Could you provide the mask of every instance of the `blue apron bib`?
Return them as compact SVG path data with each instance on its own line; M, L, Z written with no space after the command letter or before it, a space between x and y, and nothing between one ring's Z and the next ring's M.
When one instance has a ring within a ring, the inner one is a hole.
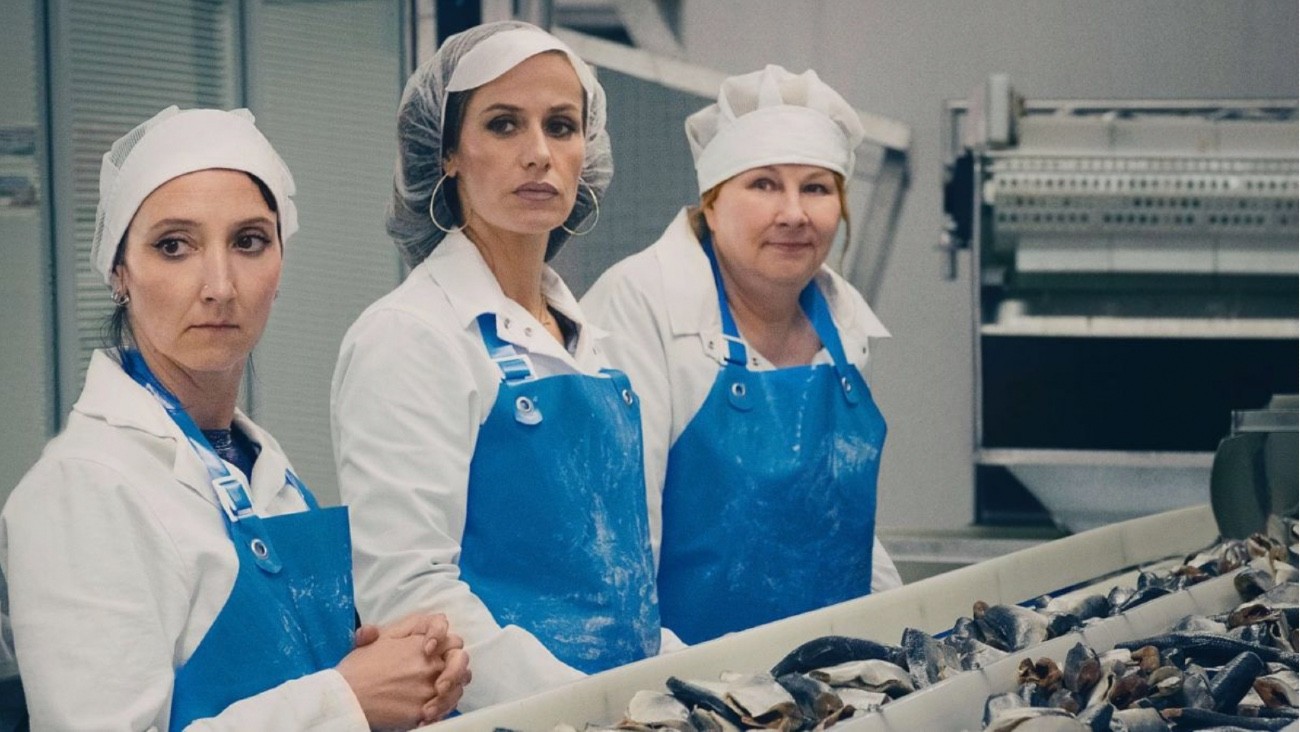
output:
M236 579L226 603L190 658L175 673L169 729L179 731L195 720L215 716L232 704L299 677L333 667L352 649L355 618L352 581L350 536L346 507L320 508L308 488L289 470L285 481L299 491L310 510L268 518L258 517L242 484L229 471L175 397L157 381L137 351L122 352L122 368L160 401L205 465L222 508L222 515L240 563Z
M731 314L711 240L701 241L711 264L728 356L703 405L669 451L662 506L663 529L658 586L663 624L691 644L870 593L877 478L886 425L863 377L847 359L823 294L812 282L801 292L800 303L834 363L750 372L745 348Z
M660 627L649 538L638 402L624 374L608 369L599 377L572 373L536 379L528 356L497 336L495 315L488 313L477 318L484 345L503 373L498 395L479 433L470 467L467 514L459 566L461 577L502 625L514 624L530 632L561 661L586 673L594 673L658 653Z

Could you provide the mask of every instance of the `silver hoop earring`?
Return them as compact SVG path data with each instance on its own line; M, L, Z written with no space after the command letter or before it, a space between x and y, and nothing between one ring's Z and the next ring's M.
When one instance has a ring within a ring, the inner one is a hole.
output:
M127 305L130 301L130 295L124 291L113 290L111 294L111 300L116 306L121 307Z
M444 227L437 219L435 213L435 203L437 199L437 194L448 176L444 173L435 186L431 194L428 212L429 217L434 226L446 234L453 234L461 231L465 228L463 224L457 227Z
M577 231L570 229L562 224L561 227L564 231L573 236L584 236L592 231L598 223L600 215L599 201L592 187L587 183L580 181L580 185L586 186L591 196L594 206L594 219L589 227L582 231Z

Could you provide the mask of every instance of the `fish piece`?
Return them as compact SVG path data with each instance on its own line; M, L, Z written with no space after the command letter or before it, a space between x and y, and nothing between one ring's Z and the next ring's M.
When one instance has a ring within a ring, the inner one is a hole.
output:
M975 618L981 629L988 644L1005 651L1013 652L1019 651L1042 642L1048 638L1048 620L1042 615L1032 610L1014 605L997 605L989 606L977 602Z
M956 638L950 635L940 642L952 649L956 654L962 670L971 670L983 668L996 661L1006 657L1008 653L995 648L972 637Z
M1251 689L1255 679L1265 673L1266 666L1259 656L1251 652L1243 652L1235 657L1210 679L1209 689L1215 703L1214 709L1221 712L1234 709L1247 690Z
M1077 715L1077 719L1088 728L1090 732L1110 732L1112 718L1116 708L1107 702L1089 705Z
M1061 709L1073 714L1077 714L1080 710L1082 706L1078 696L1063 686L1061 686L1051 693L1047 701L1047 706Z
M915 628L906 628L902 640L904 652L905 666L913 681L916 689L925 688L961 671L961 660L952 648L937 641L928 634Z
M1273 621L1283 616L1282 612L1265 604L1256 602L1248 602L1239 606L1229 613L1227 618L1226 627L1230 629Z
M1012 693L991 694L986 700L982 720L986 727L1003 712L1010 709L1025 707L1026 703L1019 695Z
M1024 732L1031 730L1040 730L1044 732L1087 730L1084 726L1063 710L1047 707L1018 707L1005 709L995 716L985 728L986 732L1009 732L1013 730ZM1033 726L1029 726L1032 721Z
M689 708L702 708L714 713L726 721L737 727L742 725L741 717L726 703L727 686L725 683L696 680L684 680L671 675L665 683L670 693L679 701Z
M1077 693L1084 694L1091 690L1101 677L1101 665L1097 655L1088 645L1078 642L1068 651L1062 671L1062 680L1066 688Z
M1052 658L1042 657L1036 663L1028 658L1023 659L1018 667L1018 680L1021 684L1032 683L1042 688L1045 692L1050 694L1062 686L1063 673Z
M655 726L677 724L673 729L690 729L689 724L690 710L674 696L658 692L642 690L636 693L627 705L624 722Z
M792 651L773 667L770 672L773 677L779 677L792 673L805 673L814 669L828 667L851 661L875 659L891 661L901 665L902 649L896 646L892 646L865 639L842 636L823 636L804 643Z
M1170 629L1175 632L1204 632L1217 633L1221 634L1226 633L1228 629L1226 624L1208 617L1200 615L1190 615L1183 618Z
M1211 664L1224 663L1242 652L1251 651L1266 661L1277 661L1293 669L1297 669L1297 653L1246 642L1226 635L1196 632L1175 632L1153 637L1117 643L1115 647L1132 649L1147 645L1153 645L1162 650L1169 649L1178 649L1190 658Z
M1270 571L1255 567L1248 567L1234 576L1233 581L1234 587L1244 600L1253 600L1274 587L1276 583Z
M1137 701L1146 697L1149 691L1148 681L1139 673L1133 673L1117 679L1106 699L1118 709L1125 710Z
M1184 676L1182 671L1173 666L1162 666L1151 673L1147 680L1153 697L1170 697L1182 690Z
M1175 729L1188 729L1199 730L1214 726L1223 727L1238 730L1282 730L1294 723L1295 719L1285 718L1269 718L1249 717L1222 713L1209 710L1190 708L1167 709L1162 713L1175 725ZM1168 729L1167 726L1160 729Z
M715 712L704 708L697 708L691 711L690 721L694 728L695 732L740 732L741 728Z
M1285 670L1258 677L1253 684L1253 689L1258 695L1263 703L1269 707L1278 707L1282 706L1297 707L1299 702L1297 688L1300 682L1295 671Z
M808 672L809 678L826 683L833 687L844 687L861 688L871 691L881 692L895 698L902 696L915 690L914 678L908 671L887 661L871 659L860 661L854 661L823 669L818 669Z
M1131 593L1122 603L1118 605L1117 612L1122 613L1158 598L1171 594L1173 590L1167 587L1156 585L1150 585Z
M1066 598L1054 598L1046 603L1044 610L1050 613L1065 613L1073 615L1083 621L1093 618L1101 618L1110 614L1111 605L1105 596L1098 594L1091 594L1080 597Z
M792 696L768 674L723 673L720 678L727 686L726 699L733 710L740 714L742 723L770 729L795 729L802 720L797 704Z
M1169 728L1160 712L1154 709L1146 708L1116 710L1112 716L1112 728L1117 723L1121 726L1117 728L1126 732L1167 732Z
M1059 637L1083 627L1083 621L1075 615L1068 613L1048 613L1044 615L1047 619L1047 636L1049 639Z
M852 708L853 716L858 716L857 712L869 712L878 710L889 701L889 696L881 692L875 692L863 689L849 688L836 690L846 708Z
M844 705L840 696L827 684L812 678L805 674L788 674L777 679L778 683L788 692L798 705L804 718L815 723L822 722L838 713Z

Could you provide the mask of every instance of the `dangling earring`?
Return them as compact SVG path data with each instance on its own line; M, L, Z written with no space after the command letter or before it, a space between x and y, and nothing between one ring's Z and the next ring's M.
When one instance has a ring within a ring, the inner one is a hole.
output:
M457 227L444 227L437 219L435 213L435 204L438 192L448 176L444 173L435 186L431 195L428 213L431 221L437 228L446 234L458 233L464 229L464 224Z
M561 228L566 232L573 236L584 236L592 231L598 223L600 215L599 201L594 191L591 186L583 181L579 180L580 185L586 186L593 201L595 218L587 229L582 231L574 231L561 223Z
M130 301L130 295L124 291L114 290L111 293L111 300L116 306L121 307L127 305Z

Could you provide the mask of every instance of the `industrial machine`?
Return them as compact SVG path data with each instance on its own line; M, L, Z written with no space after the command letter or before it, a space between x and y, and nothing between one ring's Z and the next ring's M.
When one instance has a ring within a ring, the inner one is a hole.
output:
M1229 428L1232 410L1264 405L1272 394L1295 394L1297 382L1297 105L1295 100L1064 101L1024 99L1003 75L994 75L966 101L948 103L946 114L947 169L944 242L949 277L955 280L962 252L970 252L975 384L973 449L976 523L999 524L1044 521L1044 509L1060 527L1076 530L1208 500L1213 450Z

